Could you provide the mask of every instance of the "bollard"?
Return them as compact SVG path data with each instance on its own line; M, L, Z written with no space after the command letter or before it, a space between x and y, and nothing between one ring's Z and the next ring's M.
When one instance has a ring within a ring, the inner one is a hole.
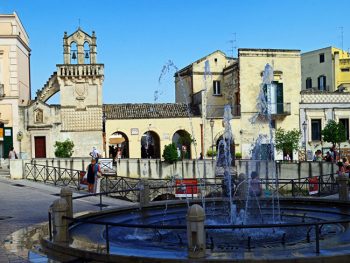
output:
M204 258L206 251L206 238L204 226L205 216L205 212L203 208L198 204L194 204L188 209L187 218L187 227L188 249L188 258Z
M52 205L51 210L52 208L53 228L53 242L56 243L60 243L68 245L69 240L68 229L68 223L66 219L62 218L63 216L67 216L68 207L67 203L64 199L60 198L62 199L55 200Z
M72 218L73 216L73 210L72 195L72 191L69 187L65 187L61 189L60 193L60 197L67 201L68 209L67 216Z
M147 179L141 179L140 182L140 206L141 208L149 205L150 201L150 192L149 183Z
M340 174L337 179L339 187L339 200L342 201L348 201L349 199L348 181L348 179L344 174Z

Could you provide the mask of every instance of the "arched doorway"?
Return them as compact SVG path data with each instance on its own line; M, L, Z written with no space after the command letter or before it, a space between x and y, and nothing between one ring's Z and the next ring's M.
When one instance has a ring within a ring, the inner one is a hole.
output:
M175 132L172 138L172 142L175 143L176 146L178 150L178 154L179 158L184 159L191 159L191 146L192 140L191 136L187 131L183 130L179 130Z
M109 137L109 157L114 159L119 158L129 158L129 143L128 138L125 133L119 131L114 133Z
M158 134L152 131L147 131L142 135L141 140L141 158L159 159L160 157L160 139Z

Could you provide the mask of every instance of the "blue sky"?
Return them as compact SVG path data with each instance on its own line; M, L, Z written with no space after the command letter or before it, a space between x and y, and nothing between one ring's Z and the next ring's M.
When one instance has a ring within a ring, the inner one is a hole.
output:
M154 102L154 93L157 89L161 94L157 102L174 102L174 84L172 75L167 76L159 85L158 80L163 65L170 59L180 68L214 51L219 49L230 55L231 45L228 41L233 40L236 32L236 46L243 48L274 48L297 49L307 51L333 45L341 48L341 25L343 29L343 46L346 51L350 46L350 27L345 14L350 6L350 1L302 0L271 0L259 1L247 0L241 1L225 0L99 0L72 1L68 0L0 0L0 13L8 13L17 12L29 35L32 52L31 59L31 69L33 98L36 90L41 88L56 69L55 65L63 62L62 36L65 30L69 34L75 31L79 24L88 33L95 29L97 37L98 63L105 63L104 103L127 103Z

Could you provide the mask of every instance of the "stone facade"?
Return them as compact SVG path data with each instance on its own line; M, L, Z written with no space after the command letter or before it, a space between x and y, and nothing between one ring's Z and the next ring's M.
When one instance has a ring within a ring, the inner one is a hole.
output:
M73 156L88 156L94 145L101 151L103 150L102 121L102 87L104 76L104 64L96 64L96 37L93 31L92 37L80 29L69 36L65 33L63 38L64 58L64 64L57 64L57 71L52 74L43 88L37 91L37 97L31 102L29 106L20 107L20 123L22 124L23 138L21 142L22 150L23 154L29 158L35 158L54 157L54 145L56 141L72 140L75 146ZM47 104L48 99L58 92L60 93L60 105L51 105ZM77 50L70 49L73 44L77 46Z
M262 81L262 73L267 63L274 67L274 81L283 85L283 101L279 103L283 104L283 110L272 116L276 128L281 127L287 130L299 129L299 108L301 79L300 64L300 50L259 49L238 49L238 58L227 57L222 51L216 51L180 70L176 74L176 91L178 95L185 88L185 94L189 94L189 101L200 108L203 133L195 135L198 141L202 141L201 151L205 152L212 147L212 143L216 146L223 133L222 119L224 104L230 104L233 118L231 122L232 132L234 137L235 151L242 153L243 158L250 158L253 145L259 134L268 134L268 122L260 118L259 125L253 126L251 120L257 113L257 101ZM219 80L220 92L215 86ZM214 126L210 126L211 119ZM276 158L282 158L281 154Z
M350 91L350 53L332 46L303 53L301 56L302 78L302 90L321 91L335 91L339 89Z
M322 150L323 156L330 149L332 145L323 141L321 136L316 136L326 125L329 120L334 120L337 122L342 121L348 132L347 141L341 144L341 147L344 154L350 157L349 133L350 99L350 93L346 92L339 93L337 92L301 92L300 115L300 123L306 123L303 142L306 143L306 149L309 153L308 159L311 159L316 150Z
M13 13L8 15L0 15L0 158L8 158L9 147L13 145L17 153L21 151L19 142L17 138L20 132L19 106L27 105L30 98L30 57L29 38L17 14Z

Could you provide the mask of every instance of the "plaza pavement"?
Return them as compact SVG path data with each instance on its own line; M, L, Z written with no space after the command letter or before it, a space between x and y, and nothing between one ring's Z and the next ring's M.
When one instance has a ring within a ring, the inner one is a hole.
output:
M0 247L0 263L11 263L30 262L27 256L20 256L16 255L15 251L9 251L4 248L4 243L9 241L6 239L8 235L20 229L33 225L48 221L48 209L52 202L57 199L61 188L25 180L10 180L8 170L0 169L0 199L1 203L0 208L0 238L1 242ZM73 201L74 213L85 211L97 211L101 209L95 205L99 203L99 197L89 197ZM103 203L108 205L108 208L117 207L131 203L124 201L103 197ZM74 193L72 197L82 194L88 193L84 191L79 193Z

